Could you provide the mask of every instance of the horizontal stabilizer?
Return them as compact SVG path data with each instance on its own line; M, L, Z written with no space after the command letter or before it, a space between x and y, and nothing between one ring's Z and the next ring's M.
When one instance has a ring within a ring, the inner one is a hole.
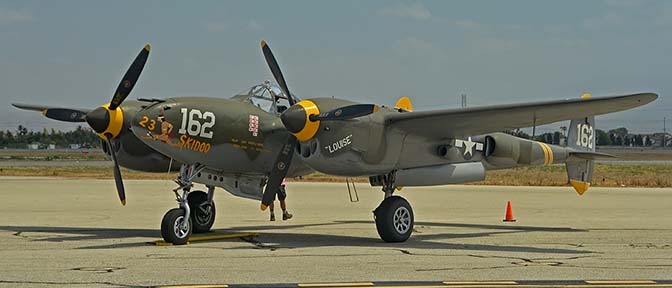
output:
M610 159L617 158L617 156L610 154L597 152L587 151L571 151L573 152L569 152L569 157L575 157L581 159L587 160L591 160Z

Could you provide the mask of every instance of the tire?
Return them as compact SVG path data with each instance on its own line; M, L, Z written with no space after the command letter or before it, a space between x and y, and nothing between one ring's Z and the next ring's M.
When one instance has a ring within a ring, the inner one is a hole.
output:
M380 238L386 242L404 242L411 236L414 224L414 218L413 211L409 203L404 198L397 196L392 196L385 199L374 211L376 226Z
M184 217L185 211L180 208L173 208L167 212L164 216L162 220L161 229L161 233L163 238L165 242L172 243L178 245L186 244L188 239L191 235L192 227L190 219L188 223L187 231L177 229L177 225L181 225L182 221L184 221Z
M206 211L201 208L201 204L207 202L208 197L206 192L200 191L194 191L190 193L189 192L187 200L191 211L190 216L192 225L192 229L193 233L202 233L209 232L214 223L216 214L215 203L211 203L211 205L207 205L203 207Z

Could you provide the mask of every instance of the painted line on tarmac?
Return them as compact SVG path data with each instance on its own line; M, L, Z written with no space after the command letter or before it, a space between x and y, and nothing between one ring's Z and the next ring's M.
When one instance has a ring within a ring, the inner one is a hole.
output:
M302 283L296 285L299 287L361 287L374 286L374 282L353 282L351 283Z
M179 286L159 286L156 288L227 288L230 286L226 285L183 285Z
M448 285L516 285L519 283L515 281L469 281L465 282L461 281L444 281L443 284Z
M255 237L259 235L259 233L253 232L247 233L241 233L221 234L201 236L190 237L186 244L190 244L192 242L210 241L228 239L240 238L249 237ZM163 240L157 240L149 243L158 246L171 246L174 244L166 242ZM187 287L193 287L191 286L184 286Z
M248 288L252 287L267 288L280 288L284 287L299 288L307 287L316 288L342 288L346 287L359 288L363 287L386 288L489 288L512 287L531 287L554 288L584 288L607 287L631 288L638 287L668 287L672 288L672 280L566 280L562 281L558 280L522 280L518 281L454 281L432 282L427 281L423 282L418 281L410 282L340 282L306 283L262 284L234 284L230 285L224 284L200 285L159 286L169 288L217 288L221 287L240 288Z
M656 284L656 281L650 280L586 280L585 282L589 284Z

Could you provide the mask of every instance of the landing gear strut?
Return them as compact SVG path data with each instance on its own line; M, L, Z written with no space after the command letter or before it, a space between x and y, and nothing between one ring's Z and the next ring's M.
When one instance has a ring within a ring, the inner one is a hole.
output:
M208 232L214 223L215 215L215 206L212 200L214 193L214 187L209 186L207 195L204 191L196 191L190 192L193 185L192 181L205 167L199 164L185 165L180 168L180 174L175 182L179 185L173 191L179 204L179 208L175 208L168 211L163 217L161 227L161 233L165 242L176 244L186 244L192 232L197 233Z
M382 240L389 242L404 242L410 237L413 231L414 221L414 215L410 204L402 197L392 195L396 188L395 181L395 172L394 171L385 175L377 176L379 181L382 182L383 190L385 194L385 198L381 203L374 211L374 216L378 233Z

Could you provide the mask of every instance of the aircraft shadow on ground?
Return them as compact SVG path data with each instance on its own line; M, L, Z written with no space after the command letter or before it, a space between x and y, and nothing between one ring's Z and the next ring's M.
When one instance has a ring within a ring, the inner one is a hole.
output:
M495 225L430 222L416 222L416 227L439 227L472 228L482 230L490 230L470 233L415 233L408 241L401 243L384 243L379 238L308 233L305 231L288 233L283 230L326 226L356 224L370 224L375 227L373 221L336 221L327 223L284 225L243 226L218 229L213 232L199 235L206 235L214 233L237 233L251 231L266 231L255 237L241 239L252 244L235 247L229 249L290 249L324 247L358 247L412 249L440 249L474 251L488 251L561 254L584 254L593 252L585 250L489 244L457 243L444 242L448 240L486 237L496 235L535 232L569 233L584 232L588 230L558 227ZM125 239L136 238L155 238L160 237L160 231L155 229L93 228L71 227L8 226L7 226L0 226L0 230L11 231L18 237L23 237L30 241L67 242L76 241ZM119 243L79 247L74 249L106 249L139 247L148 245L146 241L141 242ZM241 241L240 238L215 241Z

